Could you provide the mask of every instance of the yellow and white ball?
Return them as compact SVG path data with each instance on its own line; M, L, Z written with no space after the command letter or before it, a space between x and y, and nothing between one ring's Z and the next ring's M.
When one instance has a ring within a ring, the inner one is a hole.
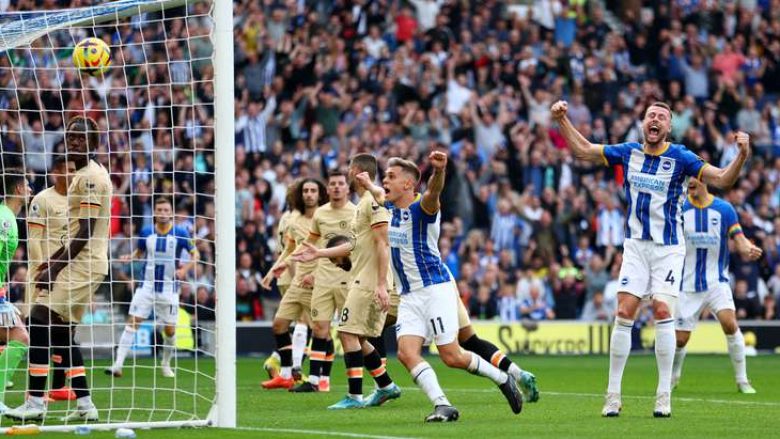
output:
M111 63L111 51L109 46L102 39L91 37L80 41L74 48L72 56L75 67L84 73L94 76L99 76L108 70Z

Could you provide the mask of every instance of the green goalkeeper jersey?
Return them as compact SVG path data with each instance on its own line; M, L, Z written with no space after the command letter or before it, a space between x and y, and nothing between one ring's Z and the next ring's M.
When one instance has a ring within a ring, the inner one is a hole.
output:
M15 253L18 246L18 230L15 213L4 204L0 204L0 287L4 286L8 280L7 277L10 263Z

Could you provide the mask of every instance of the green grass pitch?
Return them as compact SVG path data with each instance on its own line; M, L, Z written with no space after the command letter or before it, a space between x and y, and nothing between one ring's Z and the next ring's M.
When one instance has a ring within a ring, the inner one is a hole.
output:
M653 419L652 414L656 381L654 356L636 355L629 360L624 381L623 414L617 419L600 418L608 366L608 357L569 357L535 356L513 358L523 367L537 374L541 392L541 402L525 405L521 415L513 415L498 390L486 380L444 367L438 360L430 359L450 400L461 411L461 420L452 424L425 424L421 421L431 410L430 404L396 360L391 360L389 370L404 392L401 398L378 408L349 411L330 411L325 408L340 398L346 389L342 362L337 358L332 381L332 392L325 394L290 394L285 391L263 391L258 384L265 376L259 359L239 359L238 364L238 430L196 429L135 430L139 438L250 438L261 437L284 438L336 437L411 438L594 437L716 437L763 438L771 435L780 413L780 356L762 356L748 359L748 372L759 394L742 396L736 392L730 362L726 356L688 356L682 382L673 395L673 415L671 419ZM95 399L103 418L110 416L111 421L181 419L189 409L204 416L209 406L207 399L194 395L196 387L206 398L213 394L213 384L207 379L213 366L207 359L198 362L199 374L180 370L177 385L183 391L173 392L171 381L163 380L149 368L126 369L126 377L114 381L115 389L95 391ZM95 388L110 386L110 378L102 374L102 364L96 364L92 380ZM21 395L10 393L6 402L13 406L21 402ZM150 407L173 407L174 402L178 411L150 412ZM183 370L196 369L191 360L179 360ZM113 437L113 433L93 432L90 437L101 438ZM365 394L374 387L366 373ZM51 409L62 409L65 403L56 403ZM24 378L19 372L15 378L20 384ZM125 409L131 406L137 408L131 412Z

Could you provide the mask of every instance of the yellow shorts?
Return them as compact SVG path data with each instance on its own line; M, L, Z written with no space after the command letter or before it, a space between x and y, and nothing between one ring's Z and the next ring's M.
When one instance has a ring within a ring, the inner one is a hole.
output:
M87 307L91 302L94 294L100 286L105 278L105 274L99 273L83 273L66 266L59 274L50 292L39 290L34 302L45 306L56 313L65 321L79 324Z
M389 292L390 296L390 308L388 312L388 316L392 316L397 318L398 314L398 307L400 303L400 296L395 288Z
M290 285L282 298L276 314L276 318L295 321L304 316L308 316L311 312L312 290L298 286Z
M289 288L290 286L290 284L282 284L284 285L277 284L277 287L280 293L280 296L283 297Z
M311 317L313 321L331 321L336 312L340 312L343 307L346 300L349 285L345 282L338 287L327 286L319 287L316 284L312 291L311 308Z
M339 322L338 331L365 337L376 337L382 334L387 313L383 312L375 300L375 291L372 289L365 289L357 287L349 288L348 295L340 316Z

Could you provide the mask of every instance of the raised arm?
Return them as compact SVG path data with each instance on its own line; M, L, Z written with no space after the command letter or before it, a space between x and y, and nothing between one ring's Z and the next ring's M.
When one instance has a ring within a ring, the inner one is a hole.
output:
M367 172L362 172L356 175L356 179L360 185L366 189L373 197L377 204L384 205L386 193L382 187L374 183Z
M433 172L429 179L426 190L423 195L421 201L421 207L427 214L432 215L437 213L440 208L440 195L443 190L445 181L445 171L448 158L446 153L439 151L432 151L429 155L429 161L433 169Z
M706 184L711 185L723 190L727 189L734 185L738 178L744 164L748 159L750 152L750 143L749 134L742 132L738 132L736 136L736 140L739 152L735 160L730 163L726 168L721 168L714 166L705 164L700 172L702 181Z
M552 105L551 110L553 119L559 123L561 135L565 138L567 144L572 150L576 158L600 164L607 164L603 154L603 146L593 144L589 141L576 129L571 121L567 118L568 105L566 101L558 101Z
M387 288L387 278L389 266L389 250L388 227L387 223L383 223L372 227L373 238L377 255L377 283L375 289L375 298L383 311L388 311L390 306L390 300Z

